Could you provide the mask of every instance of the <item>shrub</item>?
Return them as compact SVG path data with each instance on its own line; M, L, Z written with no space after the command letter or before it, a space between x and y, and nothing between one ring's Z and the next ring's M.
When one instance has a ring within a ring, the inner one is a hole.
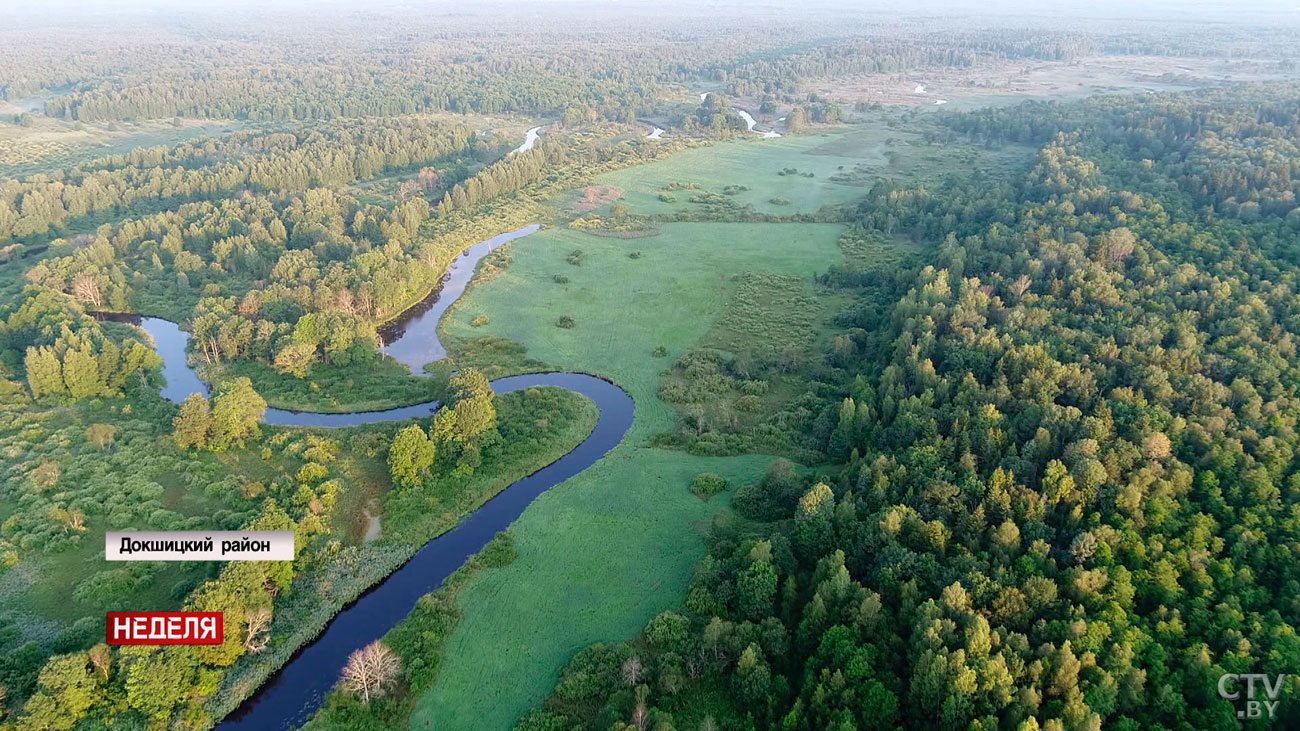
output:
M567 256L567 262L575 266L582 266L583 253L580 249L576 249Z
M72 593L73 599L81 603L99 605L114 608L127 606L132 597L148 585L149 579L130 569L114 569L98 572L79 582Z
M507 565L513 561L518 555L511 535L504 531L498 533L479 553L475 559L477 563L485 567L498 568Z
M506 248L499 248L489 253L484 260L485 268L495 270L503 270L509 267L514 262L512 249Z
M629 259L638 259L642 257L642 252L638 250L639 251L633 251L628 254Z
M555 274L552 278L554 283L561 284L567 284L570 280L566 276L559 274Z
M563 315L558 318L557 323L557 327L568 329L575 328L576 324L573 318L567 315Z
M782 206L791 204L791 200L781 197L774 197L769 199L769 203Z
M485 314L480 314L472 320L470 324L472 328L473 327L477 328L489 324L489 317Z
M721 476L715 473L704 472L699 474L692 480L691 487L692 493L701 498L706 499L715 495L725 489L726 485L725 479Z
M665 346L660 345L655 348L652 352L652 356L658 358L666 357L667 353L667 350Z
M789 517L802 493L801 482L796 473L793 463L783 458L778 458L769 464L763 476L758 482L740 487L733 496L732 505L739 515L755 520L770 521Z

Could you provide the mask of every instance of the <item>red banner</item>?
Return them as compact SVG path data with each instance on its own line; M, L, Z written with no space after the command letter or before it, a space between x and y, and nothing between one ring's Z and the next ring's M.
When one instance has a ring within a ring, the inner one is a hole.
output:
M218 645L224 642L224 618L222 612L178 612L107 612L106 643L112 645Z

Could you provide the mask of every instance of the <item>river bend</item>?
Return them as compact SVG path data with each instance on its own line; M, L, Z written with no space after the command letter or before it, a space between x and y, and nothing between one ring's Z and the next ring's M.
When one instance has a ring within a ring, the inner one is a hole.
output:
M585 470L620 443L632 423L634 407L629 395L611 382L587 374L554 372L506 377L490 382L497 395L543 385L564 388L592 399L599 411L597 426L586 440L555 462L505 488L451 530L429 541L406 563L337 614L318 638L303 647L271 678L216 728L224 731L290 729L305 723L334 685L349 653L379 638L405 618L419 598L434 589L517 518L538 495ZM424 364L447 356L435 332L442 315L464 292L481 258L499 246L539 230L535 224L476 244L455 259L437 291L380 331L388 341L385 352L422 376ZM160 318L142 317L131 319L151 335L162 361L166 383L161 395L177 404L193 393L208 394L209 388L188 363L186 347L190 335L174 323ZM333 428L430 417L440 406L434 401L386 410L348 413L317 413L268 408L265 421L272 425Z

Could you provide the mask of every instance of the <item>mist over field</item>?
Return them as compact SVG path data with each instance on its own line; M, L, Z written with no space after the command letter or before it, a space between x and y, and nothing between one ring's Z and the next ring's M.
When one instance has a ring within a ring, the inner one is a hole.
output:
M223 0L219 2L164 0L53 0L38 4L14 4L3 9L4 15L15 17L48 15L75 18L99 18L143 12L154 12L174 15L285 12L328 16L334 13L361 12L431 13L444 15L487 16L535 11L572 14L576 16L635 14L710 16L722 19L733 16L834 14L839 17L885 14L919 17L944 17L954 13L985 18L1011 16L1026 19L1053 17L1138 18L1183 22L1192 19L1236 23L1262 18L1295 23L1294 12L1300 8L1294 0L1228 0L1193 2L1162 0L1084 2L1076 0L1047 4L1016 0L969 1L965 0L925 0L919 3L901 0L852 1L820 0L799 3L765 0L749 3L720 1L686 2L638 0L609 3L578 0L495 0L469 5L451 0L382 0L378 2L357 2L353 0L325 0L316 3L303 0Z

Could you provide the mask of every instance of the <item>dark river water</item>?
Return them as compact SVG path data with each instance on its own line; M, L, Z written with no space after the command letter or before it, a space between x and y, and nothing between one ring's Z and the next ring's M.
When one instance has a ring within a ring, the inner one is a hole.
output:
M591 399L600 411L597 425L589 438L554 463L510 485L448 532L426 543L413 558L340 612L317 639L300 649L286 665L216 728L227 730L269 731L296 728L310 717L336 682L348 654L382 636L408 615L418 598L431 591L521 515L525 508L544 491L578 474L617 446L632 423L634 402L619 386L590 375L556 372L505 377L490 383L498 395L537 386L553 386L567 389ZM535 224L476 244L453 262L439 290L384 329L387 353L421 375L423 365L447 355L435 333L438 321L452 303L462 295L480 259L495 248L539 229ZM164 362L163 370L167 383L161 394L170 401L180 402L193 393L208 394L209 388L188 365L185 348L190 335L173 322L157 318L131 318L151 335ZM286 426L341 427L426 417L438 411L437 401L381 411L329 414L267 409L266 423Z
M424 364L443 359L447 354L437 336L436 329L444 313L464 292L475 271L477 263L488 253L511 241L536 232L541 226L534 224L517 230L499 235L471 246L452 263L439 289L417 305L409 309L380 331L386 345L385 352L417 374L421 374Z

